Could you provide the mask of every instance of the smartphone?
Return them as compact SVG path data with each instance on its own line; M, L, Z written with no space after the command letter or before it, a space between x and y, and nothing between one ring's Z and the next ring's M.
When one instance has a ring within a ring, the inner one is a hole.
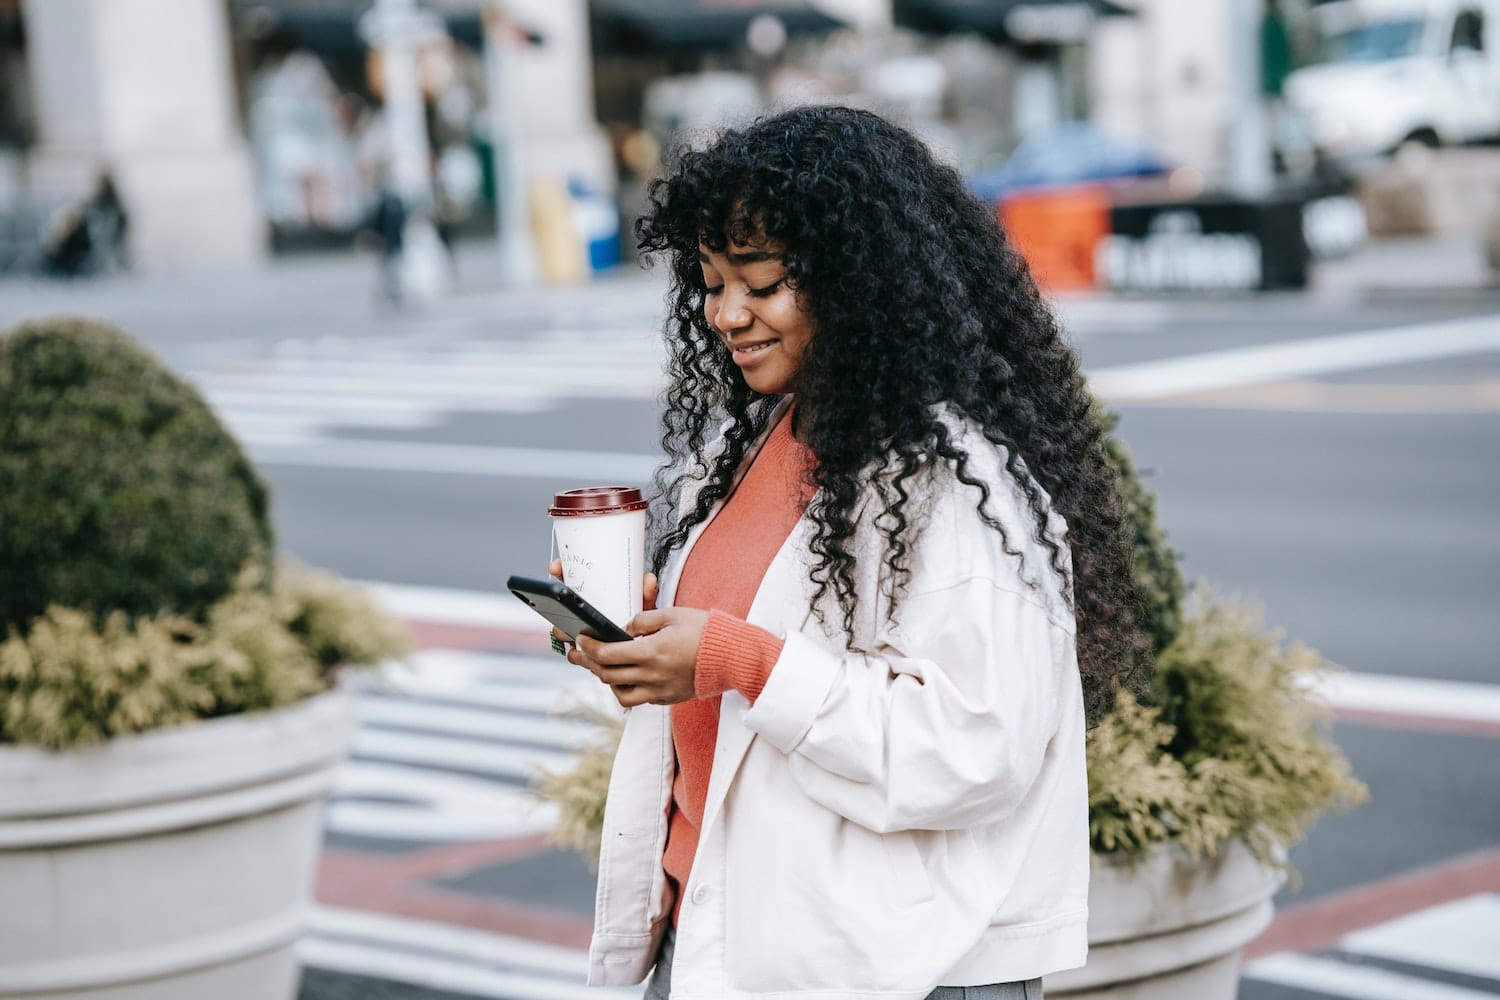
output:
M538 579L512 575L508 580L507 587L516 596L571 639L583 634L605 642L628 641L633 637L562 582L554 578Z

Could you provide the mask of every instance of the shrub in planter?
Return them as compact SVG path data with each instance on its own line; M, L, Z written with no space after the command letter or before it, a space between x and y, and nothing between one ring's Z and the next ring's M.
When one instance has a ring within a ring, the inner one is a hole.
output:
M113 327L86 319L56 318L22 324L0 337L0 616L0 627L23 627L53 604L86 610L101 617L117 610L129 618L169 611L198 622L230 590L247 561L265 565L273 549L266 489L240 448L196 391Z
M0 788L0 883L44 906L45 921L28 909L0 913L0 995L18 996L152 997L156 1000L290 1000L296 973L295 952L318 853L321 803L353 733L350 693L330 688L341 664L373 662L405 651L405 635L367 599L326 574L274 561L266 489L238 445L197 392L114 328L78 318L26 323L0 336Z
M179 723L288 705L328 687L329 670L340 663L372 663L404 650L404 636L364 598L328 575L293 566L275 572L267 489L238 444L197 391L119 330L97 321L65 316L23 323L0 337L0 629L9 635L0 647L0 743L31 743L58 749Z
M368 596L349 588L332 575L286 562L279 564L274 585L268 588L259 569L244 570L230 593L208 609L203 624L169 613L130 618L116 610L99 622L92 614L54 604L24 632L14 629L0 647L0 744L30 744L59 750L198 720L283 707L328 689L337 666L375 662L405 653L408 640L399 624L380 614Z

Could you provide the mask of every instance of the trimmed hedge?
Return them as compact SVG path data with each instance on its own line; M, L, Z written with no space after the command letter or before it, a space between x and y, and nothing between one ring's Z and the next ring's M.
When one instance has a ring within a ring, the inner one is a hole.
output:
M128 619L167 613L202 624L214 604L230 593L247 563L269 568L274 549L266 485L199 393L116 328L85 318L55 317L23 323L0 336L0 635L10 627L23 632L53 604L88 612L101 622L116 611Z

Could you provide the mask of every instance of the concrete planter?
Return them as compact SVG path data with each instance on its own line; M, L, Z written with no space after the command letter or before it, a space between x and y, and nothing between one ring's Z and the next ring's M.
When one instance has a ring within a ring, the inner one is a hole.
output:
M1240 842L1234 841L1217 858L1194 861L1178 850L1161 850L1136 868L1096 855L1090 893L1089 960L1084 968L1046 977L1046 996L1095 1000L1233 1000L1237 992L1240 950L1271 922L1272 899L1284 875L1257 862Z
M60 753L0 746L0 881L7 905L0 907L0 1000L291 1000L298 975L294 947L301 930L320 845L321 804L352 737L355 716L348 691L334 690L285 709L216 719L114 740L96 748Z

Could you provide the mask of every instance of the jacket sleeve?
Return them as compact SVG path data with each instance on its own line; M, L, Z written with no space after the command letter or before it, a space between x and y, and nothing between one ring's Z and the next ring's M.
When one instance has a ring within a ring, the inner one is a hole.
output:
M884 626L869 654L838 654L808 635L791 633L761 695L743 717L746 725L788 755L791 774L810 799L877 833L913 829L956 829L1001 820L1021 803L1039 773L1066 698L1080 698L1072 630L1054 622L1021 581L969 575L941 588L908 595L901 603L897 624Z

